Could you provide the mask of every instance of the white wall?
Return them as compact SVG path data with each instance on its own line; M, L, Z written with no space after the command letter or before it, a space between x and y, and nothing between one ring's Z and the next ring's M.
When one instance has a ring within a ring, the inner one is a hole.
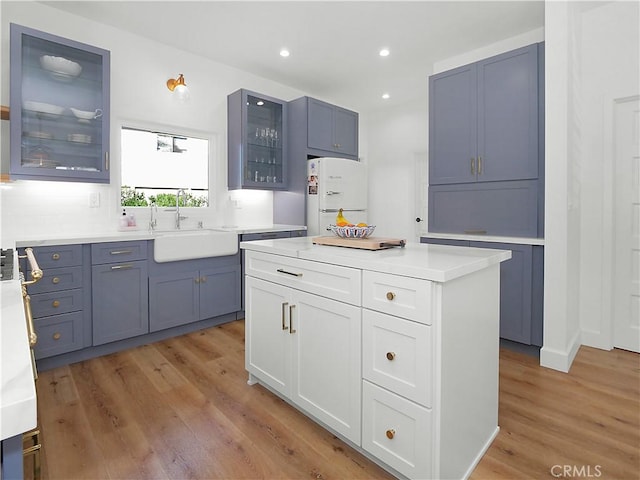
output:
M581 39L580 50L583 105L581 111L582 143L579 174L581 211L580 224L580 322L583 344L606 349L612 348L612 293L613 218L613 170L614 154L612 142L613 124L613 100L640 94L640 4L636 2L613 2L584 12L580 17Z
M607 349L612 348L611 334L613 230L612 173L613 156L612 131L613 100L638 94L640 89L640 40L638 30L640 15L638 2L608 2L604 4L561 2L547 2L545 12L546 46L546 179L545 268L545 321L544 346L541 352L541 364L567 372L581 343Z
M9 105L9 23L16 23L100 47L111 51L111 185L102 185L81 183L18 181L0 186L1 234L3 239L25 238L44 232L86 233L116 230L119 211L120 165L118 153L119 125L125 119L212 133L216 146L210 174L212 178L212 207L205 209L188 209L187 226L203 219L206 227L227 224L272 224L272 194L268 192L227 192L226 119L226 99L228 94L240 88L246 88L289 101L306 93L190 54L99 23L89 21L39 3L2 1L1 6L1 57L2 69L0 99L2 105ZM165 85L168 78L175 78L178 73L183 73L191 92L191 100L187 105L176 102ZM3 120L1 128L2 173L7 173L9 161L8 122ZM88 208L89 193L99 193L100 207ZM145 223L148 213L144 210L138 213L139 223ZM162 213L161 221L170 221L171 213ZM231 196L235 203L229 202Z

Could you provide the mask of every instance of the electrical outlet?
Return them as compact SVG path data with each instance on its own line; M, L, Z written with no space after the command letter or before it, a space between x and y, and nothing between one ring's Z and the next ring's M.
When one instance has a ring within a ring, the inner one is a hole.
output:
M95 208L99 207L100 203L100 196L99 192L91 192L89 193L88 202L88 206L91 208Z

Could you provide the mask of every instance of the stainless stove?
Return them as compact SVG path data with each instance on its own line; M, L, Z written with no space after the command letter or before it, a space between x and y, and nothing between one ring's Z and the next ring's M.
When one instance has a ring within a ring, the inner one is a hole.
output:
M14 276L14 249L0 249L0 281L8 280L12 280Z

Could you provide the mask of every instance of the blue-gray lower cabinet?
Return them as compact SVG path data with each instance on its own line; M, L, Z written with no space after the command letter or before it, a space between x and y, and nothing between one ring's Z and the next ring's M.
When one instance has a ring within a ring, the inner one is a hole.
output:
M37 339L34 349L35 359L40 359L78 350L91 345L91 278L90 245L74 244L76 245L63 245L34 247L33 250L39 265L43 272L42 279L29 287L31 307ZM28 266L24 263L22 267L30 278Z
M92 244L92 301L93 323L93 345L99 345L144 334L149 332L148 297L148 267L146 257L146 241L138 242L120 242Z
M511 250L512 258L508 261L501 263L500 290L500 337L524 344L542 346L543 320L543 247L538 245L501 243L477 241L427 238L422 237L422 243Z
M198 270L179 271L180 265L175 265L177 271L158 275L151 275L149 279L150 321L150 331L152 332L238 311L240 307L240 265L232 265L224 267ZM181 262L171 262L180 264Z
M235 255L192 260L158 263L150 258L148 287L149 293L149 330L154 332L239 311L241 307L241 270L240 251Z
M23 480L23 435L19 434L2 440L0 450L0 458L1 462L0 477L4 480Z

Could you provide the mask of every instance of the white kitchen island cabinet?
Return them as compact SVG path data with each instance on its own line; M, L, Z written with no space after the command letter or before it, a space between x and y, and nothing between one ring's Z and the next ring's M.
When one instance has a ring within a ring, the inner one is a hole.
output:
M499 263L510 258L510 251L409 243L405 248L371 251L313 244L310 237L240 243L246 251L246 364L250 383L262 383L399 478L424 479L467 479L498 432Z

